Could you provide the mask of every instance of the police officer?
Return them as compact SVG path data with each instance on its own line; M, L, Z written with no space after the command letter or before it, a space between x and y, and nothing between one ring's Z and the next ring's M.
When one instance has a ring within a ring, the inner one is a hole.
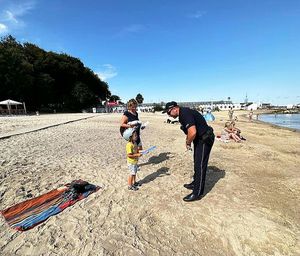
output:
M215 136L211 127L207 125L207 123L202 115L197 111L189 108L183 107L179 107L175 100L167 103L163 112L174 118L179 117L179 121L181 125L181 128L186 135L186 148L191 151L191 145L193 141L194 147L194 174L193 181L189 184L184 184L184 187L193 191L192 193L184 197L183 200L187 202L192 201L198 200L202 198L204 192L205 180L207 168L209 157L214 141Z

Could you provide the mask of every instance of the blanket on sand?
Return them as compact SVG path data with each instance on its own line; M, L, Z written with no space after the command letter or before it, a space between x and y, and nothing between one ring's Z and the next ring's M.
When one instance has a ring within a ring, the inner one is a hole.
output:
M39 224L43 222L50 217L57 214L61 212L68 207L85 198L100 189L100 187L91 184L85 181L81 180L74 180L74 181L60 188L51 191L35 198L30 199L20 203L1 211L1 213L9 225L10 226L20 231L24 231L30 229Z

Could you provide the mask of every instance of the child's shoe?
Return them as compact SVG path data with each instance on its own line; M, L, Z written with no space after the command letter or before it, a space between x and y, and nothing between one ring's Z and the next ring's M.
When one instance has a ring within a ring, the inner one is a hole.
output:
M137 182L136 181L133 185L133 186L138 187L142 186L141 185L141 183Z
M139 188L133 185L132 186L128 186L128 190L130 190L137 191Z

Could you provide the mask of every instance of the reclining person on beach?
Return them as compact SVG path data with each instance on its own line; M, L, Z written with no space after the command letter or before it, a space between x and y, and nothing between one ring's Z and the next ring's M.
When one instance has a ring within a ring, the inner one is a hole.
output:
M139 151L137 142L138 140L138 134L135 128L129 128L125 130L123 134L123 138L128 141L128 142L126 146L127 160L127 164L130 171L130 174L128 178L128 189L134 191L138 190L138 186L140 185L136 180L136 174L138 170L138 158L142 156L142 155Z
M224 136L226 140L231 139L232 139L236 142L241 142L241 138L237 135L238 131L241 131L237 128L234 128L233 124L232 126L232 122L227 122L226 121L225 126L222 132L222 136Z
M235 121L231 121L231 130L242 140L246 140L241 134L241 130L239 128L235 127Z

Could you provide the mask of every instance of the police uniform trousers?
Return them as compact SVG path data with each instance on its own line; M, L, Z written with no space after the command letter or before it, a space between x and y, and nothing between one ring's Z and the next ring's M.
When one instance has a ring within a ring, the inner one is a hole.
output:
M205 181L208 163L209 157L214 141L214 140L210 143L205 143L199 139L195 141L194 142L194 179L192 183L194 184L193 194L198 196L203 195L204 191Z

